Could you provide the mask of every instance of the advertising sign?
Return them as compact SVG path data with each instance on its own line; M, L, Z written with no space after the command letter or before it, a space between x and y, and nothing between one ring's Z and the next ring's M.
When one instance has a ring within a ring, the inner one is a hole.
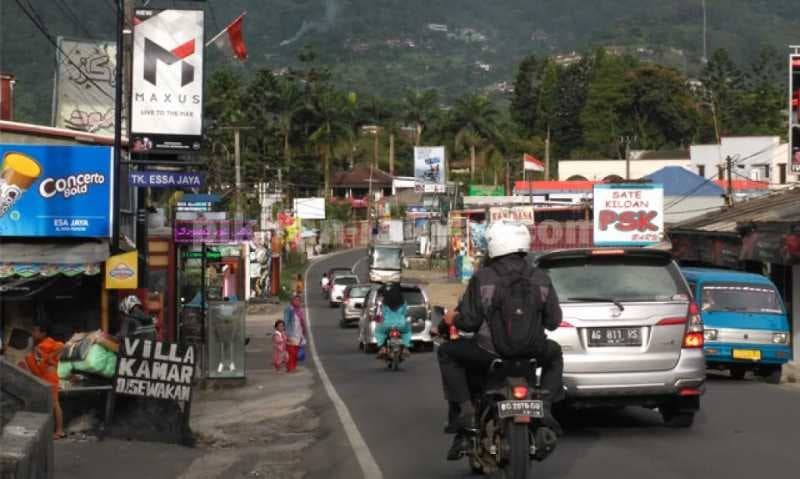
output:
M318 198L294 198L294 207L295 215L302 219L325 219L325 199L320 197Z
M114 390L116 394L186 402L191 400L192 380L194 376L196 360L194 347L191 345L147 340L135 338L125 338L120 346L116 374L114 380Z
M0 237L110 237L112 212L111 196L112 186L112 151L110 147L86 146L4 145L0 145Z
M134 152L167 153L198 151L201 146L203 98L204 11L194 10L150 10L138 9L134 17L134 40L131 109L132 146Z
M594 189L594 244L600 246L642 246L660 242L664 233L663 216L663 186L659 184L595 184Z
M445 176L444 167L445 149L443 146L435 147L428 147L414 146L414 166L415 186L416 192L435 193L441 193L445 192Z
M791 172L796 173L800 173L800 55L790 55L790 89L791 93L790 104L790 137L789 141L791 142L790 155Z
M525 205L523 206L501 207L492 207L489 209L490 217L490 222L494 222L503 219L512 220L527 225L534 225L534 207L531 205Z
M251 220L241 221L222 221L218 220L198 221L190 221L176 220L174 228L174 243L232 243L244 241L251 241L253 238L253 232L256 222Z
M59 37L58 42L56 84L54 103L54 125L59 128L63 128L110 136L114 135L114 109L116 46L115 42L86 40L70 40Z
M131 186L141 187L162 188L199 188L203 186L205 177L205 173L185 172L144 171L135 171L129 173L129 182Z
M105 289L136 289L138 285L138 264L137 251L134 250L129 252L109 257L106 261L105 266Z

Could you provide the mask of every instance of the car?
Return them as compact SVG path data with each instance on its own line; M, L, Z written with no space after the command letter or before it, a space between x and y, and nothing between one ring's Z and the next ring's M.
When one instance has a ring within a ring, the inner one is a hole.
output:
M359 283L358 277L351 273L347 275L335 275L331 281L331 287L329 297L329 303L331 307L336 307L340 305L344 298L344 292L347 287Z
M706 268L683 268L682 271L691 288L705 326L705 338L704 351L708 369L729 370L733 378L742 380L748 371L753 371L770 383L777 384L781 380L783 364L792 360L789 322L785 306L774 284L764 276L745 272Z
M433 351L434 346L432 332L433 327L431 316L431 309L428 297L423 288L419 285L407 283L401 283L402 294L408 307L407 318L411 321L412 339L414 347L418 350ZM375 317L381 302L380 285L374 285L366 298L359 322L359 348L366 353L375 352L378 346L375 339L374 332L376 326Z
M547 335L562 346L564 361L564 383L567 397L566 406L576 408L641 406L658 409L667 425L674 427L691 427L705 388L705 360L703 352L703 327L697 306L691 299L690 289L670 251L646 248L583 248L546 253L537 259L537 265L549 274L563 310L563 321L560 327Z
M361 283L353 285L347 287L344 292L343 306L341 309L340 327L344 328L353 323L358 323L364 306L365 299L375 285L368 283Z
M332 268L328 270L328 278L332 279L336 276L343 276L341 275L349 276L354 274L353 269L346 267L335 267L337 268Z

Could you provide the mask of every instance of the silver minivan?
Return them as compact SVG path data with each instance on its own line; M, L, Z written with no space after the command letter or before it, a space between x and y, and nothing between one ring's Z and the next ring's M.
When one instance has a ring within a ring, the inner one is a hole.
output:
M579 407L635 405L658 409L668 425L689 428L699 407L705 384L705 362L703 352L703 325L687 284L670 252L644 248L628 248L620 249L600 248L557 251L543 255L536 260L537 265L548 272L558 295L563 313L562 326L548 335L562 346L564 357L564 383L567 390L567 403Z

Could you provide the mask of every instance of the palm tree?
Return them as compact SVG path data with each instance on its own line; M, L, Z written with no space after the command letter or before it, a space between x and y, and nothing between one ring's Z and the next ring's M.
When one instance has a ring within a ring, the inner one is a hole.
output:
M405 118L406 122L413 124L415 128L414 143L419 147L423 129L433 116L437 107L438 97L436 90L430 89L424 91L414 90L408 91L404 98L404 102Z
M320 93L314 100L313 111L319 125L315 131L310 135L309 140L318 147L322 159L324 174L324 195L327 199L331 193L331 162L334 156L335 148L344 141L352 143L354 139L352 124L347 113L352 109L352 103L348 97L340 91L329 90Z
M470 148L470 180L474 178L476 154L476 147L481 144L480 139L489 140L497 136L496 123L499 112L486 96L476 94L472 94L459 98L456 102L452 114L452 122L457 129L456 140L458 149L460 144L464 144Z
M275 101L276 115L277 125L283 140L283 148L284 162L287 169L291 168L292 156L292 149L290 141L294 119L297 114L306 108L303 91L299 87L296 82L288 79L282 79L277 82L276 89L272 94Z

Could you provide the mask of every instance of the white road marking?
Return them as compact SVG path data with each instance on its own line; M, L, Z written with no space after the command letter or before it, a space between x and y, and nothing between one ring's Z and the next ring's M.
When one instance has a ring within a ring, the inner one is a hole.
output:
M314 362L323 385L336 410L355 455L366 479L382 479L383 475L379 467L356 425L347 407L337 392L326 372L317 351L314 340L308 300L308 292L309 288L308 277L309 270L317 263L313 262L306 270L304 280L306 287L304 293L304 298L306 306L306 313L308 340L312 359ZM333 254L335 255L351 252L349 250Z
M353 273L354 274L358 275L357 274L356 270L359 263L367 259L368 257L369 256L364 256L355 262L351 270Z

